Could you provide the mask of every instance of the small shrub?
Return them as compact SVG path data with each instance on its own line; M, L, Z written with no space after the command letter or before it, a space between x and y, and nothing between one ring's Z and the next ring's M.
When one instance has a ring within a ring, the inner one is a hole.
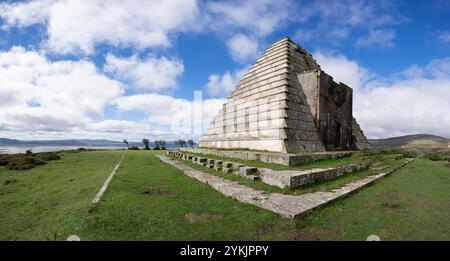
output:
M59 160L61 158L58 154L54 153L41 153L43 154L39 154L38 153L37 158L43 161Z
M0 166L5 166L9 163L6 155L4 156L0 156Z
M135 146L132 146L127 149L131 150L139 150L139 147Z
M141 189L140 194L151 194L164 195L169 193L169 192L168 188L164 187L145 187Z
M442 158L439 153L429 153L425 155L424 154L424 158L434 161L438 161L443 159Z
M57 153L51 152L42 153L24 154L20 154L4 155L0 157L0 166L5 166L9 169L16 170L27 170L35 167L36 166L43 165L47 163L47 161L60 159L60 157Z
M13 184L17 182L17 179L11 178L9 178L4 181L4 185L8 185Z
M403 152L403 157L406 158L414 158L418 156L414 154L414 153L410 151L407 151Z

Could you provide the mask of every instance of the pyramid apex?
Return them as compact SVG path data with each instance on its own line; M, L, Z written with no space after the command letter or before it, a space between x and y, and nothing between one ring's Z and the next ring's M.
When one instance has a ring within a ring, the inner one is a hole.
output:
M282 38L282 39L275 41L272 45L272 46L280 43L287 42L293 43L293 41L287 36L285 37Z

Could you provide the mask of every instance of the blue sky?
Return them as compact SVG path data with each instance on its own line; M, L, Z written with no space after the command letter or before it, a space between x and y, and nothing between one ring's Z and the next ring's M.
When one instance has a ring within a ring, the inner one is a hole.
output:
M27 139L97 138L140 140L145 137L152 139L199 138L189 131L175 131L173 126L181 119L190 119L195 89L203 92L203 122L191 123L206 128L219 107L248 68L271 43L287 36L310 51L325 71L354 89L354 114L368 137L377 138L416 133L430 133L450 137L450 9L450 2L445 0L419 1L290 1L213 1L175 0L159 1L36 0L32 1L3 1L0 5L0 137Z

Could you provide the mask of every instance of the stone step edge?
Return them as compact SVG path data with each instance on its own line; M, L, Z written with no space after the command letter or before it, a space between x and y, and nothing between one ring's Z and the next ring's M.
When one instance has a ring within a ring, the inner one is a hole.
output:
M304 186L328 180L332 180L353 172L362 171L368 169L370 166L370 162L366 161L361 161L363 162L354 163L343 166L331 168L317 168L301 170L290 170L280 171L264 168L257 168L261 174L261 181L266 184L278 187L282 189L291 189L300 188Z
M194 155L188 153L177 151L167 151L166 155L176 157L185 160L192 160L192 162L205 167L226 173L235 174L254 181L259 180L268 185L275 186L282 189L293 189L302 187L308 185L327 180L331 180L353 172L364 170L370 167L370 162L360 162L334 168L316 168L301 170L275 170L267 168L261 168L246 166L238 162L221 160Z
M241 176L248 179L255 181L260 179L258 169L259 168L246 166L238 162L215 159L194 155L187 153L176 151L167 151L166 154L168 156L173 156L185 160L192 160L192 162L202 166L207 167L216 171L221 171L225 173L229 173Z

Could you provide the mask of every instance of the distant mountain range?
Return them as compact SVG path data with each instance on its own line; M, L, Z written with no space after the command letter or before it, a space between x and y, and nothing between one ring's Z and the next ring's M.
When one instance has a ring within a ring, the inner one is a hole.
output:
M389 149L396 148L411 149L434 150L450 149L450 140L444 137L426 134L417 134L413 135L409 135L384 139L369 139L369 143L376 149Z
M390 149L394 148L415 149L450 149L450 140L446 138L438 136L426 134L418 134L414 135L409 135L384 139L368 139L374 149ZM103 139L76 139L54 140L21 140L4 138L0 138L0 146L77 146L81 147L86 146L86 147L93 146L108 146L127 147L122 141L115 141ZM142 147L142 142L130 142L128 143L132 146L137 146ZM170 147L174 146L172 141L167 141L167 146ZM150 146L155 145L151 141Z
M0 146L59 146L120 146L127 147L123 142L107 140L103 139L77 139L55 140L20 140L14 139L0 138ZM128 142L132 145L142 145L142 143L136 142Z

